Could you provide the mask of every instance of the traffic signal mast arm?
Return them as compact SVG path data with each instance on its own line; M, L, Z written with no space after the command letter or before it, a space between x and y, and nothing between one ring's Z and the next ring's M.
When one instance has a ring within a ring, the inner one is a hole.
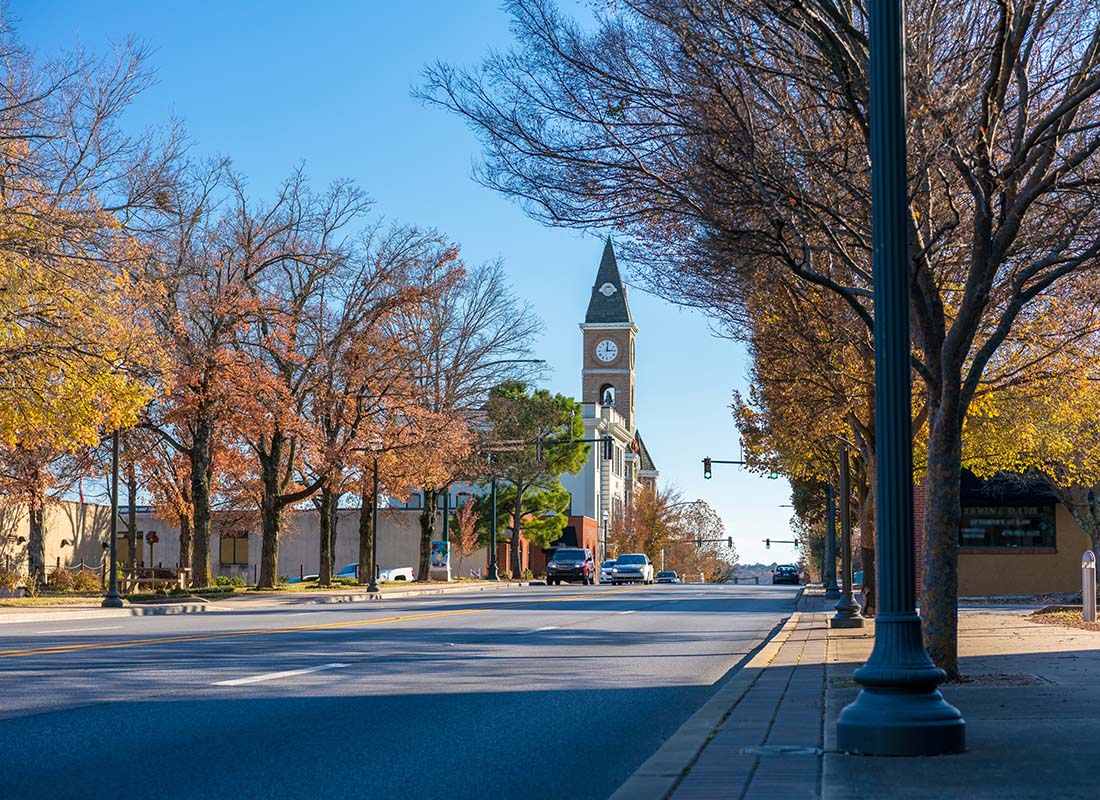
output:
M749 466L748 462L741 460L720 460L707 457L702 459L704 470L704 478L709 480L712 476L712 464L731 464L736 465ZM773 469L768 476L769 479L776 479L780 476Z

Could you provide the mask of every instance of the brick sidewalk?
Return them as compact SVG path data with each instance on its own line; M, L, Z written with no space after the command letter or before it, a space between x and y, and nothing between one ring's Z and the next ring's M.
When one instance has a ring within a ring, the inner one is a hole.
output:
M819 797L825 680L825 649L829 612L823 597L813 595L804 597L789 634L722 723L670 796L674 800L710 800L721 798L788 800Z

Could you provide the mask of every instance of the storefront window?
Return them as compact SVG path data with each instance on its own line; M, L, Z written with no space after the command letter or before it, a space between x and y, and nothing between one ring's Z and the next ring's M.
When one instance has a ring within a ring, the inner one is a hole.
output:
M1031 547L1054 548L1056 543L1055 536L1055 506L963 506L959 541L960 547L985 547L1008 548Z

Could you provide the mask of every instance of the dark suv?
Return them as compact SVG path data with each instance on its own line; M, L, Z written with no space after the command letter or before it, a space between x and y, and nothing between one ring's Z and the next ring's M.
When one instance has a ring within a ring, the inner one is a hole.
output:
M789 584L798 585L801 583L799 571L797 567L793 565L778 565L773 571L772 584L779 584L785 583Z
M559 547L555 551L547 565L547 585L559 584L563 581L572 582L580 582L586 585L595 583L596 568L592 554L587 548L569 547Z

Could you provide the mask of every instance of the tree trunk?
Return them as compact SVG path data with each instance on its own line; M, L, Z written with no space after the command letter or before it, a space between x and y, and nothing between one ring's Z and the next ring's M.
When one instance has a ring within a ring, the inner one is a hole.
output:
M42 501L37 497L32 497L29 508L28 555L28 567L29 577L35 586L42 586L46 577L45 550L44 515Z
M374 531L373 526L373 505L374 500L370 479L364 474L360 493L359 544L359 575L358 580L361 585L366 585L370 583L375 566L372 560Z
M199 424L194 429L192 446L188 453L191 478L192 510L192 526L193 546L191 564L191 586L196 587L210 586L211 581L210 565L211 519L210 498L213 467L210 448L212 433L208 427Z
M876 611L877 601L877 573L874 520L874 485L875 481L873 469L865 466L861 468L858 480L858 518L860 529L860 539L861 565L863 572L863 604L862 614L867 617L873 617Z
M281 508L277 503L274 496L265 492L261 508L261 557L257 584L258 588L274 588L278 581L277 569L278 561L278 539L281 522Z
M961 484L961 434L955 411L957 398L950 398L948 403L940 405L930 417L930 430L928 450L928 468L925 480L925 541L923 594L920 602L924 644L935 665L945 670L949 680L959 677L957 648L958 628L957 612L958 598L957 541L961 514L960 500Z
M334 503L334 496L326 484L321 487L319 508L319 561L318 582L320 586L330 586L332 582L333 566L333 520L332 507Z
M417 581L430 581L431 544L433 540L436 520L436 507L439 495L438 488L423 489L424 507L420 515L421 538L420 545L419 563L417 573Z
M510 572L513 579L519 577L522 572L520 535L521 531L523 490L517 486L517 494L513 511L513 526L510 550Z
M334 490L330 490L332 499L330 514L330 528L331 536L330 559L330 570L335 576L335 562L338 534L339 504L344 492L338 492Z
M137 539L136 524L136 506L137 482L133 460L131 459L126 469L127 481L127 503L128 507L127 522L127 539L129 552L128 567L132 574L136 564L139 544Z
M193 556L193 533L191 525L191 520L186 514L182 514L179 518L180 531L178 564L182 569L191 564Z

